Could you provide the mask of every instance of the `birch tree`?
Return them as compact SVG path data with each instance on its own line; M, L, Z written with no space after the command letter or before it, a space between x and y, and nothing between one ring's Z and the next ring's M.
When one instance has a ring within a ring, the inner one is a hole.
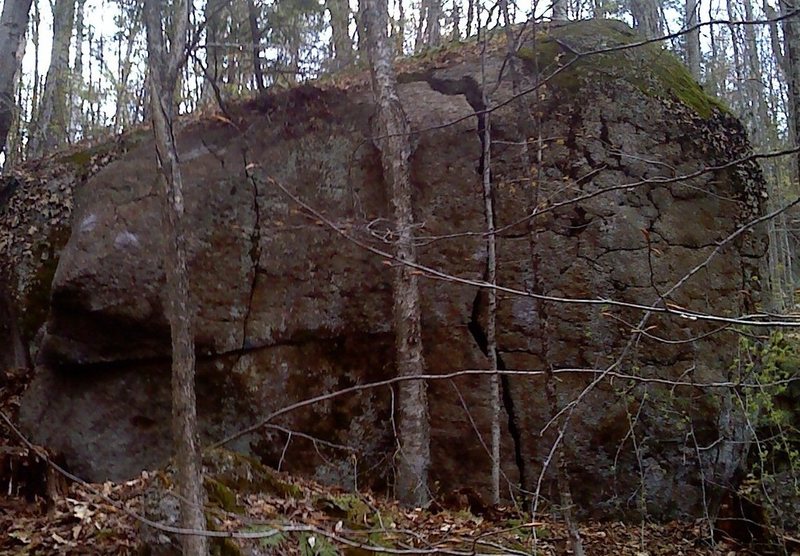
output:
M175 142L173 125L175 106L174 99L180 71L186 59L187 34L189 18L189 5L187 0L177 0L172 23L170 47L166 46L162 24L165 19L161 0L145 0L145 22L147 38L151 113L156 149L156 157L163 187L162 200L165 249L164 254L168 295L167 303L172 345L172 401L173 431L182 527L193 530L204 530L202 469L197 434L195 383L195 355L192 325L193 313L189 292L186 241L184 231L184 216L185 208L182 177L179 158ZM201 535L183 535L182 540L184 554L202 556L208 553L207 539Z
M2 13L0 17L0 150L4 150L9 132L13 123L16 104L14 94L15 78L21 63L21 55L24 50L23 42L32 0L4 0Z
M391 201L395 223L395 255L398 260L394 270L393 291L393 316L396 340L396 364L398 375L412 377L424 374L425 366L422 347L420 299L417 274L409 264L416 264L417 256L414 241L414 220L410 174L410 125L397 93L396 79L388 32L388 8L385 0L362 0L361 12L364 19L373 90L377 106L377 125L374 131L381 158L385 182L391 187ZM430 430L426 386L424 380L410 380L399 383L399 421L400 451L396 473L396 496L402 502L415 506L427 504L429 498L427 483L430 464Z

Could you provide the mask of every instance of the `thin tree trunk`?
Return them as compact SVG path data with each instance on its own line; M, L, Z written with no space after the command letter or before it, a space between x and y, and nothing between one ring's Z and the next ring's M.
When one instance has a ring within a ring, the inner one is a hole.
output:
M186 238L184 232L184 204L182 177L173 128L175 90L186 49L189 8L187 0L180 0L175 4L174 25L170 51L166 49L162 27L162 4L160 0L145 0L147 36L151 110L158 165L162 175L163 224L165 229L165 265L167 277L168 303L172 345L172 397L173 431L182 527L200 531L205 529L202 467L197 435L195 384L195 355L192 322L194 317L189 291ZM199 534L181 536L184 555L203 556L208 553L207 538Z
M221 13L224 0L207 0L205 8L206 36L207 47L206 48L206 60L207 72L205 72L205 79L201 97L203 103L210 104L214 102L214 86L218 86L222 70L221 56L219 44L221 37L221 22L222 18ZM213 80L213 85L207 82Z
M424 43L424 31L428 8L429 4L429 0L421 0L419 11L419 20L417 25L416 34L414 45L414 51L419 52L423 49Z
M491 476L492 500L495 505L500 503L500 439L501 388L498 361L496 331L497 309L497 290L490 287L486 292L487 298L486 351L491 371L496 372L489 377L489 392L491 411L491 455L492 459ZM483 119L483 136L482 179L487 241L487 267L485 281L493 286L496 284L497 266L497 256L493 199L494 195L491 179L491 122L490 101L488 93L485 72L485 48L483 48L481 73L482 81L483 104L485 112Z
M266 89L266 85L264 80L263 69L261 54L261 33L258 22L258 11L253 0L247 0L248 18L251 38L253 46L252 51L254 74L257 88L259 92L264 93Z
M18 109L14 111L14 115L12 125L8 135L5 151L5 159L3 165L3 173L23 160L22 130L24 113L23 106L23 97L24 85L23 72L18 72L15 89L16 91L16 105ZM23 40L23 53L22 57L24 57L25 44Z
M70 89L69 82L69 54L75 15L75 0L56 0L53 15L53 42L51 52L51 59L46 78L39 111L36 120L34 132L31 138L30 155L35 158L66 144L69 125L69 109L68 98Z
M397 373L402 376L418 376L424 374L425 366L422 347L420 303L417 273L406 263L415 264L417 259L413 228L414 222L410 176L410 125L397 93L396 80L391 49L387 33L388 8L385 0L362 0L365 19L373 89L378 111L375 134L380 151L385 181L391 188L391 196L396 228L396 241L395 254L398 260L395 270L393 293L394 300L393 315L396 339ZM426 383L420 379L401 382L399 387L400 455L397 467L396 494L399 500L410 505L424 505L430 500L427 483L430 464L430 429L426 388Z
M126 47L124 56L119 65L119 74L116 85L116 99L114 121L114 130L118 133L123 131L131 123L127 115L129 112L127 104L129 99L128 86L128 80L131 73L133 58L133 48L135 44L142 27L142 11L137 7L133 14L133 20L130 26L130 33L126 42Z
M75 127L81 123L84 108L85 98L83 91L83 46L85 30L84 11L86 0L77 0L75 19L75 60L72 73L70 101L72 112L71 121L73 128L70 132L76 132Z
M459 4L455 3L453 7L452 16L452 20L453 28L451 36L451 41L455 42L459 41L461 37L460 32L461 10Z
M787 83L789 112L791 116L790 125L795 143L800 142L800 14L795 14L783 21L784 45L784 70ZM800 8L799 0L781 0L780 7L783 14L789 14ZM800 155L797 156L796 179L800 176Z
M426 43L428 47L438 47L441 43L441 25L440 21L442 12L441 0L428 0L429 4L427 14L426 37Z
M397 35L395 41L395 54L402 56L404 52L405 31L406 25L406 18L404 6L404 0L397 0L398 18L398 24Z
M734 94L738 106L736 107L740 113L745 110L744 81L740 49L740 42L736 26L729 26L731 37L731 43L733 54L733 59L735 78ZM735 21L737 18L732 5L732 0L727 0L726 5L728 16L731 21Z
M473 23L475 16L475 5L477 0L468 0L467 17L466 24L465 37L469 38L472 34Z
M326 0L326 8L329 13L331 20L332 38L334 50L334 59L336 69L341 69L350 65L353 61L353 54L352 41L350 40L349 29L350 10L348 0Z
M699 29L694 29L685 34L686 46L686 61L690 71L695 80L699 81L701 77L700 42ZM698 24L698 9L697 0L685 0L685 26L688 30L694 27Z
M23 42L28 20L28 16L32 0L4 0L2 13L0 17L0 151L5 149L8 134L13 124L15 108L14 91L15 77L21 63L21 54L24 50Z

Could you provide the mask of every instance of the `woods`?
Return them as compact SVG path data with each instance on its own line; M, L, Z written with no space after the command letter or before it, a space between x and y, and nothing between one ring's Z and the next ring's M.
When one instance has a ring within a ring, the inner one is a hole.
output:
M572 554L597 553L593 519L703 524L695 534L703 549L768 546L789 553L796 548L800 435L797 206L800 202L800 6L791 1L558 0L551 3L372 0L222 0L165 2L117 0L5 0L0 18L0 129L4 155L0 187L1 341L13 346L0 354L0 394L20 380L19 392L0 395L4 439L37 460L68 463L51 467L91 497L97 484L134 482L157 506L125 514L185 554L218 553L222 542L298 542L303 554L331 554L345 547L445 551L442 544L391 531L372 495L396 500L409 516L461 510L524 535L481 546L489 553L534 553L552 549L537 520L552 519ZM271 513L253 525L234 516L278 505L295 495L285 472L346 490L347 502L302 483L296 495L310 510L343 517L324 526ZM59 493L36 494L58 507ZM451 553L467 554L468 534Z

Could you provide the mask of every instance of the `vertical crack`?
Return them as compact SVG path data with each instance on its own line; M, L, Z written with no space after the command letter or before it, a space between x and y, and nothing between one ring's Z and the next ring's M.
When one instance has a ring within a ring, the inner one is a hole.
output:
M520 477L520 482L524 487L527 478L525 462L522 452L521 431L517 421L515 406L511 392L509 376L500 373L502 403L507 415L507 424L514 446L514 458ZM486 332L480 322L480 315L485 296L483 292L479 290L474 298L470 320L468 324L468 329L480 351L488 357L488 344ZM496 353L498 370L505 371L507 367L498 349Z
M252 276L246 310L242 326L242 336L241 349L243 350L249 347L249 343L247 337L249 323L251 315L261 257L261 245L260 212L258 186L257 176L251 171L253 167L248 160L247 145L244 145L242 149L242 156L244 169L246 177L252 187L254 220L253 229L249 239L251 243L249 252L252 268Z
M408 81L424 81L435 91L448 96L463 96L474 112L477 119L477 134L481 144L481 153L476 170L479 175L483 175L484 165L484 132L486 123L485 108L481 87L475 79L469 76L465 76L458 80L439 79L429 73L422 75L411 75L404 77ZM527 475L522 449L522 437L511 389L510 378L504 374L500 374L501 400L507 416L507 424L514 446L514 458L522 485L526 484ZM468 329L481 352L488 357L488 344L486 332L480 322L480 316L486 294L479 289L474 299ZM507 369L498 349L496 352L498 370L503 371ZM488 260L484 272L484 280L488 275Z

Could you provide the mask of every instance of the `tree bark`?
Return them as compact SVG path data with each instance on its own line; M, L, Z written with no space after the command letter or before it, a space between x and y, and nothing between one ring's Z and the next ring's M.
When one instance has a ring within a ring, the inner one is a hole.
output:
M396 339L397 371L399 375L412 377L424 374L425 364L422 348L420 303L417 273L409 264L416 264L417 256L414 241L414 221L410 175L410 125L398 96L392 54L387 32L388 14L386 0L362 0L362 11L365 21L373 89L377 107L376 142L380 150L385 182L391 187L391 199L395 221L395 255L398 260L395 270L393 289L394 304L393 315ZM424 505L430 500L427 483L430 464L430 425L425 381L408 379L399 385L399 419L400 451L396 480L396 495L401 502L415 506Z
M568 11L567 0L552 0L552 20L568 20Z
M796 13L783 21L784 46L783 65L787 83L791 133L795 143L800 142L800 15ZM780 8L783 15L789 14L800 8L800 0L781 0ZM800 156L798 156L796 171L796 176L800 176Z
M181 513L181 526L187 529L201 531L205 529L202 466L197 434L195 383L195 355L192 323L194 314L189 293L186 241L184 231L184 202L181 169L173 131L174 108L174 95L180 69L185 61L189 8L187 0L180 0L175 4L174 25L170 49L167 53L162 27L162 4L160 0L146 0L145 7L152 123L155 137L157 162L162 175L162 200L165 247L164 259L167 277L168 307L172 346L172 395L173 435ZM206 537L199 534L181 536L184 555L203 556L209 552Z
M7 138L13 123L16 106L14 96L15 77L21 63L21 54L24 50L23 41L27 25L30 8L32 0L4 0L2 13L0 17L0 151L5 149Z
M73 129L69 131L74 134L77 127L81 121L83 114L85 99L83 92L83 43L85 35L85 4L86 0L77 0L75 19L75 59L72 73L70 99L69 99L72 112L70 119Z
M693 77L699 82L701 75L700 42L699 29L695 29L685 34L686 46L686 62ZM685 26L688 30L694 27L698 24L698 4L697 0L685 0Z
M263 69L261 54L261 32L258 21L258 10L253 0L247 0L248 18L251 38L253 46L252 51L254 74L257 88L259 92L264 93L266 89L266 84L264 80Z
M630 10L634 20L634 28L638 30L645 38L655 38L663 35L663 28L661 24L661 11L657 0L630 0Z
M496 372L489 377L489 392L491 412L491 451L492 465L491 470L492 502L496 505L500 503L500 440L501 386L500 382L496 333L497 307L497 291L492 287L486 291L487 299L486 352L491 370ZM486 282L494 286L496 282L497 270L497 252L494 211L494 195L491 177L491 124L490 99L488 94L485 73L485 49L483 49L482 78L483 105L486 112L483 118L483 136L482 179L487 241L487 255ZM504 5L506 0L500 0Z
M331 20L332 38L334 54L334 64L336 69L341 69L348 66L353 62L354 56L352 44L349 33L349 26L350 12L348 0L326 0L326 8L329 13Z
M35 128L31 138L29 154L33 157L39 157L67 143L70 114L68 99L70 89L69 82L69 54L75 15L75 0L56 0L53 15L53 40L51 52L51 59L46 78Z

